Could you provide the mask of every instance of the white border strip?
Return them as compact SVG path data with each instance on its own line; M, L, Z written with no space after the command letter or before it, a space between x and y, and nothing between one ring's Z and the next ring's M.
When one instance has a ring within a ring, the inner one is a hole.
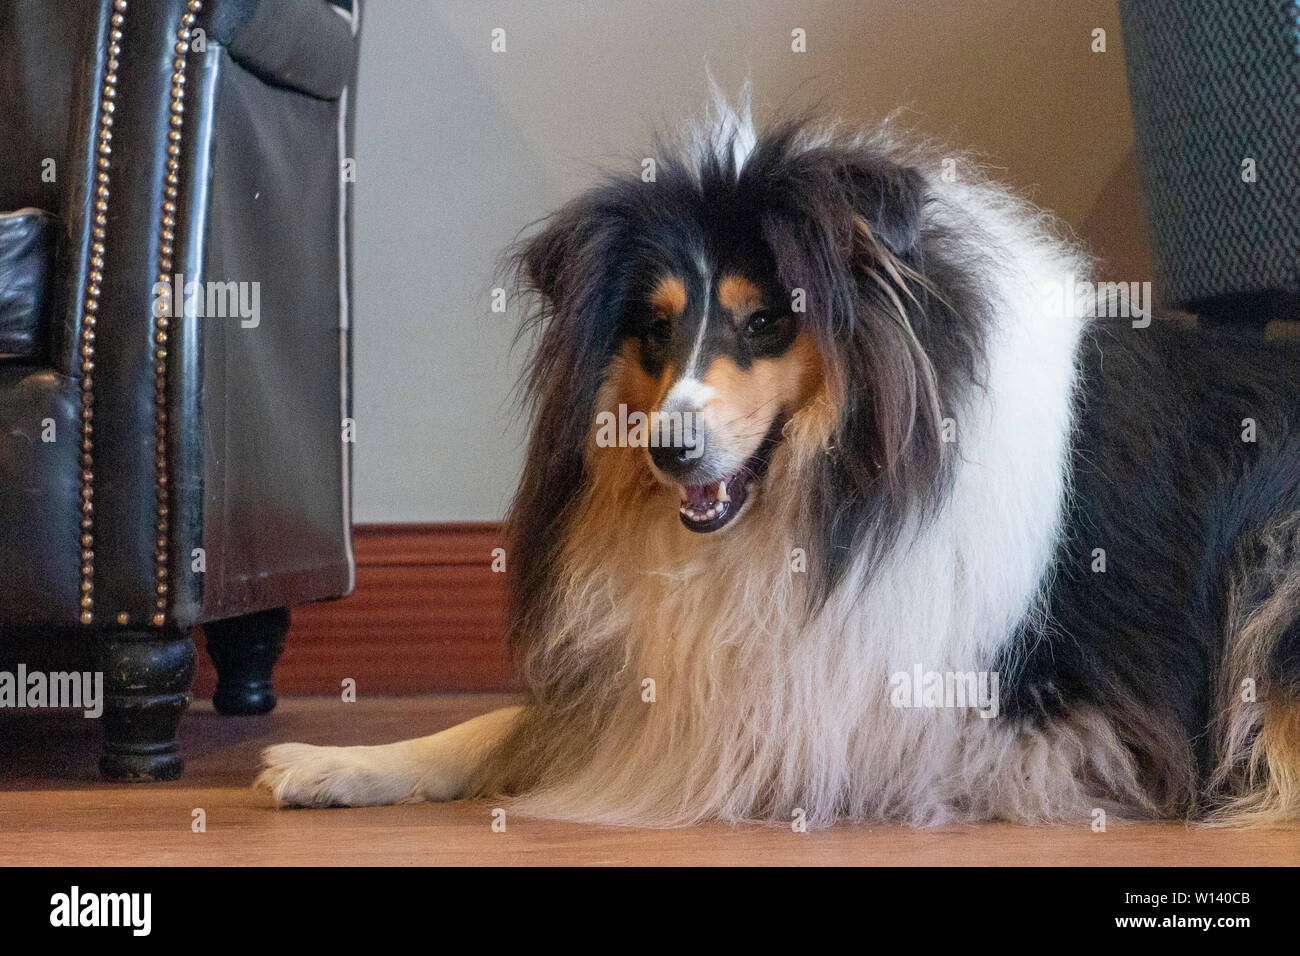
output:
M338 163L336 170L339 187L338 215L339 219L339 318L340 372L340 419L347 417L349 351L348 346L348 334L350 326L350 303L348 295L347 216L347 185L342 174L346 157L346 129L349 89L345 86L339 100L338 131ZM348 571L348 592L354 591L356 583L356 562L351 541L351 494L350 479L352 452L351 442L341 441L343 525ZM332 8L349 23L354 38L359 30L361 0L353 0L354 13L339 7ZM342 421L340 421L340 437L342 437Z

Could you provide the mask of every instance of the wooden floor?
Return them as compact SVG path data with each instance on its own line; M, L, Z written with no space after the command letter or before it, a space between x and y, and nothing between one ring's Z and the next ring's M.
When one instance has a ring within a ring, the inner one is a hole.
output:
M1017 865L1294 865L1300 862L1300 831L1233 832L1168 825L1114 827L1102 834L1088 828L1039 830L998 825L915 831L877 827L843 827L799 835L784 827L708 826L689 830L653 831L553 823L510 815L506 833L491 832L491 803L422 804L368 809L275 811L265 796L249 789L261 747L273 742L374 743L429 733L513 700L504 696L469 695L419 698L379 698L348 704L325 698L287 699L272 716L223 719L206 703L196 704L185 718L181 739L189 763L184 779L170 784L119 786L96 781L94 769L98 727L78 715L0 713L0 864L76 865L449 864L624 864ZM194 809L206 811L206 833L191 832Z

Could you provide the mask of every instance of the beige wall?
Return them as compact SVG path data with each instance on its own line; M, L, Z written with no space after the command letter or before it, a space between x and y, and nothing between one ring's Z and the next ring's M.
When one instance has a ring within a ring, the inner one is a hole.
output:
M1103 224L1094 239L1141 233L1131 162L1132 138L1115 0L905 0L594 2L470 0L370 0L364 11L358 118L355 275L356 519L362 522L496 519L503 514L521 463L522 428L512 421L510 395L521 356L508 354L516 316L492 314L489 299L498 254L519 229L591 183L601 166L636 170L654 128L674 125L704 103L706 63L725 90L753 80L756 118L814 103L852 123L871 122L900 107L910 128L982 155L1008 181L1076 227ZM1108 53L1091 53L1091 30L1107 30ZM791 53L791 29L806 30L807 53ZM505 28L507 52L490 52L491 30ZM1105 186L1113 207L1099 218L1094 207Z

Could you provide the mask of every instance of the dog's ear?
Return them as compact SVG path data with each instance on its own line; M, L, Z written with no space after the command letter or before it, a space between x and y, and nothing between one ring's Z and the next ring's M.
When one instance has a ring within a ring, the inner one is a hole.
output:
M593 233L598 229L598 220L590 202L583 198L570 203L547 219L542 230L527 240L516 251L516 266L519 277L527 286L547 299L553 308L559 308L566 295L566 289L571 288L576 277L574 273Z
M625 279L618 266L625 260L624 224L616 189L605 189L573 201L544 221L542 228L514 248L511 262L520 287L540 299L524 318L518 337L530 343L530 355L520 394L533 417L523 471L508 521L508 549L512 556L510 636L516 644L537 631L548 604L550 577L568 510L582 485L588 433L595 416L597 392L613 349L618 307Z
M919 244L922 228L922 218L926 197L926 184L921 174L914 168L883 161L864 165L852 166L847 171L850 200L856 213L866 227L868 236L873 238L895 257L905 257Z
M563 264L573 243L574 223L566 217L553 219L542 232L530 239L523 247L519 255L521 276L531 288L549 299L555 300Z

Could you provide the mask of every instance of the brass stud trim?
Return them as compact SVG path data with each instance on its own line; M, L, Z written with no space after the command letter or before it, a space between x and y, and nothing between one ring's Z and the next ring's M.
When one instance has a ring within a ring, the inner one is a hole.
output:
M153 316L155 376L155 503L156 507L155 578L155 611L151 618L153 626L165 625L168 599L169 560L167 550L170 482L168 477L166 396L167 390L167 352L170 324L167 308L162 308L161 315ZM166 168L168 172L160 209L160 245L157 262L159 275L166 277L171 273L174 235L177 219L177 202L180 164L179 159L184 119L184 88L190 32L202 5L200 0L189 0L176 35L169 106L169 125Z
M97 125L97 166L91 253L84 288L80 297L83 306L80 318L81 397L80 434L80 517L79 621L85 626L94 622L94 520L93 516L94 474L93 379L95 344L95 314L99 309L103 274L111 163L112 115L116 107L120 46L128 0L116 0L109 24L108 58L100 90L100 113Z

